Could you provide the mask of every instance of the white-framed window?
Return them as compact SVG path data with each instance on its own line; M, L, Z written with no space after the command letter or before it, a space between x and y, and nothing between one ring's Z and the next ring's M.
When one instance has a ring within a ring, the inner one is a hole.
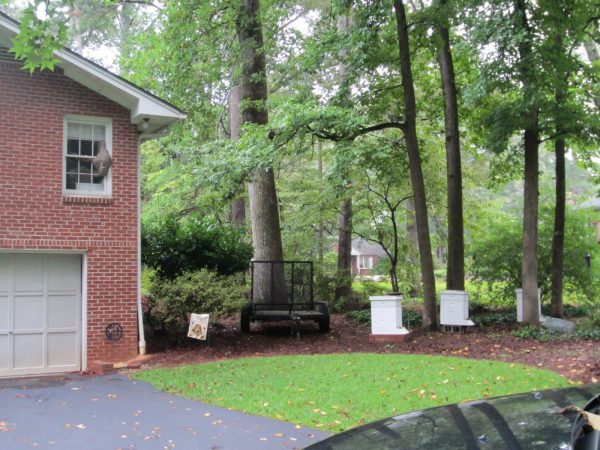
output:
M359 269L372 269L373 267L373 257L371 256L365 256L361 255L360 257L359 255Z
M101 175L92 164L103 144L112 156L112 120L108 118L81 116L66 116L64 122L63 180L63 190L64 194L87 195L111 195L111 168L106 175Z

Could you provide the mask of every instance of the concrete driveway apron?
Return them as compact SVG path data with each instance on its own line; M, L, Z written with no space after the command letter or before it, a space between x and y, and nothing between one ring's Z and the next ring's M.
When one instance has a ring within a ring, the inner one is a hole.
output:
M113 375L98 377L69 376L64 377L0 380L0 450L40 449L66 449L91 450L132 449L248 450L299 449L327 437L327 433L313 429L301 428L289 423L232 411L161 392L146 383L132 380L122 375Z

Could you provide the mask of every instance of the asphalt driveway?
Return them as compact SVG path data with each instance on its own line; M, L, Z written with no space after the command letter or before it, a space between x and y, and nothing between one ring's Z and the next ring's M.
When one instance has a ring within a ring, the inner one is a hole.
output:
M321 431L298 427L289 423L227 410L158 391L146 383L132 380L122 375L110 375L99 377L68 376L64 377L0 380L0 449L12 450L29 449L97 449L101 450L122 449L152 449L245 450L298 449L323 439L328 435Z

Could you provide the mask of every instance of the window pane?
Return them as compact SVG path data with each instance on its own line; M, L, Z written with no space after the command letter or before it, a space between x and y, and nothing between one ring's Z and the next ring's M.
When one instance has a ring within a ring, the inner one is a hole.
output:
M93 156L97 156L100 146L100 141L94 141L93 144Z
M77 177L79 177L75 174L67 174L66 177L66 188L69 189L76 189Z
M92 141L88 140L81 140L81 155L90 156L92 156Z
M80 183L91 183L91 175L80 174Z
M79 170L81 174L91 174L92 168L92 164L91 160L86 160L82 159L81 161L80 159L80 165Z
M79 141L76 139L68 139L67 144L67 154L74 155L78 155L79 153Z
M67 138L69 139L73 139L78 140L79 138L79 124L69 123L67 125Z
M67 157L66 162L66 169L68 173L77 173L79 165L78 164L78 159L76 158L71 158Z
M98 141L102 141L105 140L105 126L103 125L94 125L93 128L93 139Z
M98 184L103 185L104 183L104 177L100 176L93 176L93 182L94 184Z
M80 125L80 131L79 138L82 140L93 140L93 125L81 124Z

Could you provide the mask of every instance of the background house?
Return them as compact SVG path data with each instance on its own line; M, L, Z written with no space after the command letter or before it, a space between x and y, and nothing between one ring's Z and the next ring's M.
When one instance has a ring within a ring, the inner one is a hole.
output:
M145 342L141 330L139 212L139 141L165 134L169 125L186 116L173 106L67 49L54 52L58 62L56 70L30 73L7 51L20 24L0 13L0 189L0 352L0 376L9 376L84 370L131 358L144 351ZM113 163L106 173L100 172L93 164L105 146Z
M351 250L352 266L351 271L353 275L373 275L374 273L373 269L378 261L382 258L388 257L382 247L378 244L370 242L361 238L356 238L352 240L352 252Z

